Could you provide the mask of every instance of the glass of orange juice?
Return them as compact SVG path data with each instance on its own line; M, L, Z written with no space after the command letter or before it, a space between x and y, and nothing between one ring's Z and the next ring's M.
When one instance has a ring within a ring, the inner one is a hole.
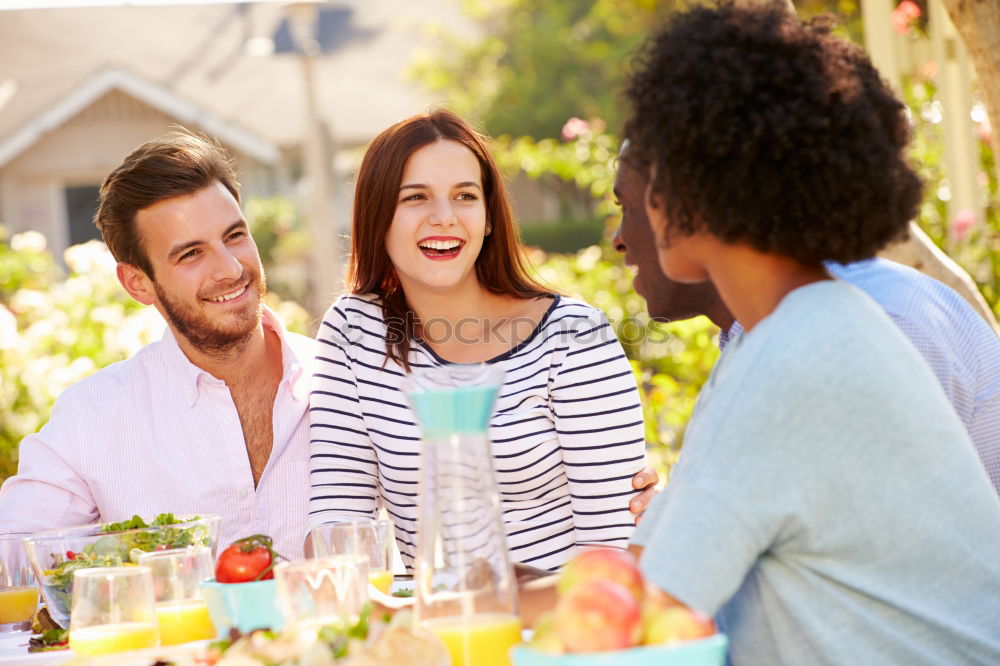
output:
M368 559L361 555L335 555L305 560L279 563L274 569L277 599L287 626L308 631L324 625L356 621L368 599Z
M74 572L69 641L71 650L78 656L93 656L159 646L159 639L151 568L144 566L83 568Z
M213 577L213 559L210 549L203 545L184 548L148 552L139 556L139 564L150 568L152 572L154 592L156 599L156 612L161 645L173 645L214 638L216 634L206 603L201 595L200 584Z
M0 633L26 632L30 631L34 613L38 604L39 593L22 540L27 534L0 534Z
M392 521L387 519L368 519L361 518L318 526L313 529L310 535L315 556L322 557L345 554L363 555L368 558L368 582L384 594L390 594L393 577L392 571L394 542L394 529Z

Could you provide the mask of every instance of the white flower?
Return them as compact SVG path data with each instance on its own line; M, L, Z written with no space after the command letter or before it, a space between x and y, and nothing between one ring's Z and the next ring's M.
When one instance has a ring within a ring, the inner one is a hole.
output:
M96 289L99 288L90 277L78 274L76 276L68 278L55 290L58 294L60 300L65 299L68 301L85 301L93 297Z
M44 235L36 231L30 230L13 235L10 241L11 248L17 252L27 252L40 253L45 251L46 247L46 239Z
M167 324L153 307L148 307L141 310L123 319L121 323L105 330L104 337L105 345L123 351L125 356L130 357L147 344L162 337Z
M45 319L36 321L29 326L25 333L27 337L34 340L51 337L56 330L51 321ZM44 360L44 356L42 359L35 359L39 361Z
M63 356L63 362L51 369L47 376L49 381L54 385L64 389L76 383L91 373L94 369L94 365L90 358L80 357L76 359L71 363L65 364L65 356Z
M579 268L584 271L588 271L593 270L596 266L598 261L601 257L601 251L600 247L594 245L581 250L577 254L577 264Z
M77 332L72 328L56 327L53 336L57 343L65 347L71 346L77 340Z
M114 326L120 324L123 318L123 308L120 304L116 304L100 305L93 308L89 311L89 317L92 321L101 323L107 326Z
M2 304L0 304L0 350L8 350L13 349L19 344L19 338L16 317Z
M77 274L88 274L95 271L105 273L114 274L117 263L102 241L92 240L83 244L69 247L64 253L64 260L71 271Z
M38 318L44 317L52 310L53 306L51 299L48 294L41 291L28 289L20 289L14 293L11 302L11 309L19 313L32 312L32 318Z

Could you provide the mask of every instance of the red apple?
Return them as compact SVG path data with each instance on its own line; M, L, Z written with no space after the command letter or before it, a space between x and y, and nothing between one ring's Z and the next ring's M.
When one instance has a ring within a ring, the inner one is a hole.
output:
M698 611L679 605L674 605L655 611L644 609L643 616L643 644L648 645L668 644L707 637L716 633L716 628L712 618Z
M640 606L627 588L615 582L603 580L592 580L578 584L561 596L557 604L555 614L556 633L568 652L591 652L622 649L638 644L642 633Z
M652 584L647 584L644 595L641 607L642 616L644 625L656 615L671 607L677 606L681 606L680 602L664 592L659 588Z
M534 633L529 643L530 647L539 651L556 655L563 654L565 650L556 630L555 614L554 611L546 611L538 617L533 628Z
M558 591L561 596L583 583L594 580L604 580L616 582L624 587L630 592L637 603L642 603L644 588L644 581L635 559L629 551L605 547L584 550L573 558L564 568L558 583Z

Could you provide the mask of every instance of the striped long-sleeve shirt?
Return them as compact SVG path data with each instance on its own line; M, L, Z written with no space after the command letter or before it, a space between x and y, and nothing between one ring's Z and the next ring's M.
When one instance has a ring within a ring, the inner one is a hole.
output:
M627 504L634 493L630 480L644 465L644 438L640 402L632 370L610 325L600 311L580 301L557 296L529 338L489 362L502 364L506 373L491 422L490 435L503 518L512 560L551 570L567 562L578 544L597 543L625 546L634 526ZM311 475L310 526L361 515L372 515L383 505L396 524L397 541L404 563L411 567L416 546L417 486L419 475L420 429L400 387L405 372L396 362L386 362L386 328L379 302L371 295L350 295L339 298L328 311L318 333L318 354L311 396ZM413 371L445 364L430 348L416 340L408 357Z

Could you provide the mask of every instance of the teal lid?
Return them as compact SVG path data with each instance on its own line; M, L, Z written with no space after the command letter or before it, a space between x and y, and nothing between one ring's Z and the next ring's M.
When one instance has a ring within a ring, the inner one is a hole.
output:
M454 434L483 434L487 432L499 386L493 385L484 385L438 390L433 390L409 393L408 397L423 428L424 437L433 439Z

